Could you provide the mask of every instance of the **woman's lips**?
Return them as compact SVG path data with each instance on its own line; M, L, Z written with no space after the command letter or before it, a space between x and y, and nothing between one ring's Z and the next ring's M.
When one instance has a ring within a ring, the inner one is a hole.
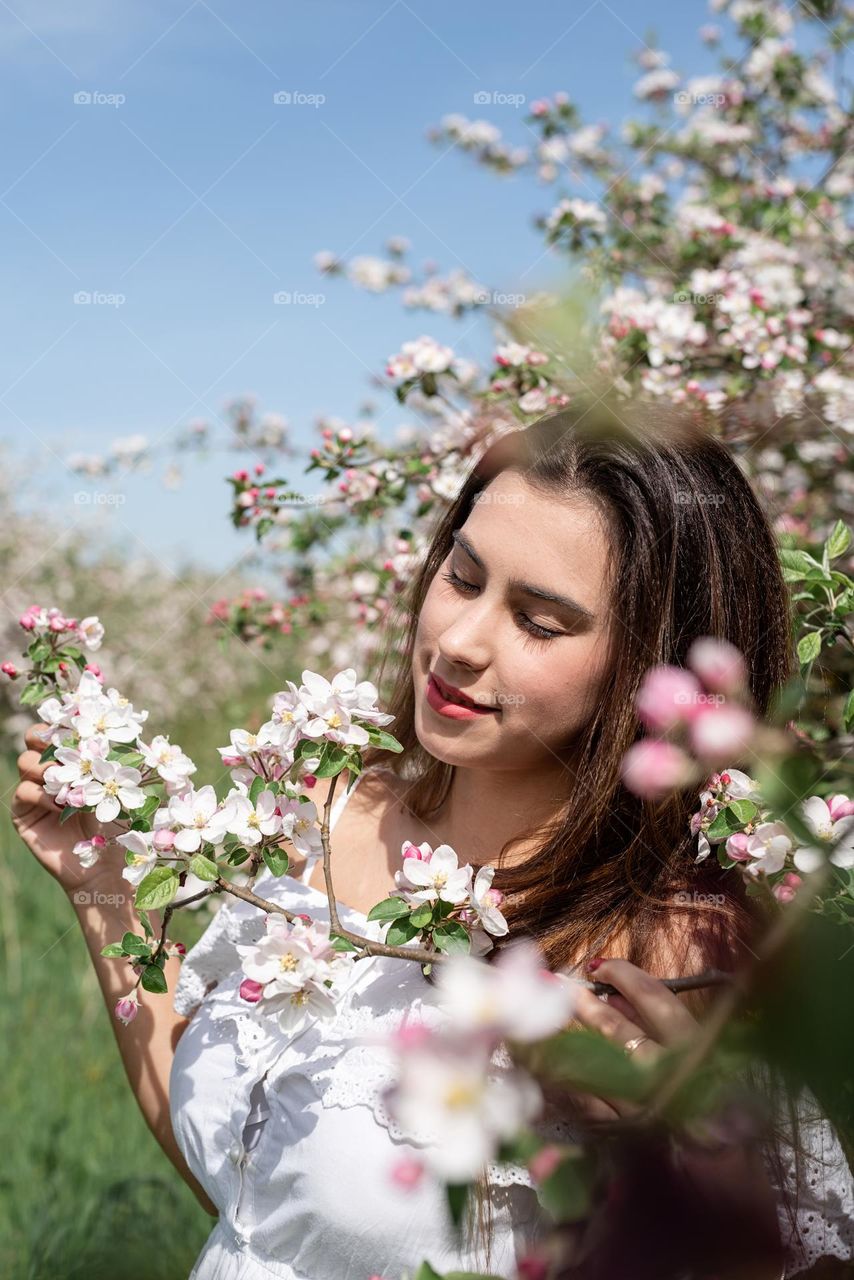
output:
M432 674L428 672L428 677L426 689L426 699L431 708L448 718L463 720L471 719L495 713L495 709L487 707L467 706L451 701L441 691Z

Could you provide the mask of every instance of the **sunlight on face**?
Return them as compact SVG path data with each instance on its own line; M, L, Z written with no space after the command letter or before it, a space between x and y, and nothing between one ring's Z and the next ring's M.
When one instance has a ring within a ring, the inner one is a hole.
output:
M504 471L483 490L428 590L419 618L413 660L416 700L415 729L420 742L431 755L448 763L518 769L552 761L556 751L565 750L587 719L606 668L610 638L608 576L612 552L601 513L587 496L549 497L536 490L517 472ZM442 715L425 700L429 671L482 705L497 706L497 713L459 721ZM530 593L513 581L566 598L571 603L558 603ZM462 582L446 581L447 573L455 574Z

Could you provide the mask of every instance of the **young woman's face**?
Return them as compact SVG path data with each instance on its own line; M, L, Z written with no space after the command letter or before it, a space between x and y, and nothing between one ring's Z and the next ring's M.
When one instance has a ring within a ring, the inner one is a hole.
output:
M518 472L504 470L483 490L428 590L419 618L413 660L416 734L424 749L445 763L516 771L555 766L587 719L607 668L610 635L608 577L611 553L607 529L596 506L584 495L553 499L530 486ZM452 685L486 710L460 718L439 708L448 701L435 692L430 673L446 686ZM550 601L526 590L528 586L566 598L567 604ZM445 574L455 574L459 581L446 581Z

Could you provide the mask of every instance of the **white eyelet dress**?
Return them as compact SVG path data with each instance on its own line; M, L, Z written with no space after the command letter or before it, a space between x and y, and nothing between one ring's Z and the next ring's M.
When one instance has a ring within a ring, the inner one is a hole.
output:
M174 995L174 1009L191 1019L177 1045L170 1078L170 1111L175 1136L191 1170L219 1210L219 1218L188 1280L367 1280L374 1276L404 1280L426 1259L439 1271L481 1268L483 1255L454 1246L443 1190L427 1173L415 1189L400 1189L389 1177L394 1163L406 1154L417 1156L427 1136L399 1131L378 1096L392 1080L392 1060L382 1048L363 1040L394 1029L408 1016L436 1023L435 993L415 963L377 956L355 963L335 1013L287 1036L238 996L243 974L235 944L255 942L265 931L262 911L230 897L184 960ZM513 1276L516 1262L543 1227L543 1218L526 1169L492 1166L489 1171L494 1209L491 1270ZM262 896L328 924L327 896L307 883L315 860L311 860L300 879L261 872L254 888ZM381 926L339 903L342 924L378 940ZM352 791L337 796L329 822L332 829Z
M318 1018L289 1035L238 996L243 974L236 944L256 943L265 933L263 912L229 896L184 961L173 998L175 1011L191 1019L178 1042L170 1074L170 1115L175 1136L191 1170L219 1211L219 1219L187 1280L409 1280L425 1259L437 1270L487 1270L484 1255L453 1240L442 1187L427 1173L415 1188L402 1189L389 1177L393 1165L405 1155L419 1155L430 1135L400 1130L383 1105L380 1091L392 1082L392 1058L371 1039L397 1028L406 1016L435 1025L440 1020L434 990L414 963L381 956L355 962L332 1018ZM819 1117L805 1135L810 1151L802 1193L808 1199L798 1218L803 1239L790 1242L788 1277L826 1253L843 1258L854 1257L854 1187L837 1138L827 1120ZM516 1275L516 1262L547 1227L528 1173L520 1166L488 1166L493 1216L489 1272L505 1276ZM260 873L254 887L261 896L328 924L327 896L307 883L315 862L310 860L301 878ZM379 939L381 926L339 903L341 923L361 934ZM572 1141L572 1130L552 1115L537 1126L544 1134ZM332 828L353 790L338 795L329 821ZM510 1063L500 1051L494 1060L497 1074Z

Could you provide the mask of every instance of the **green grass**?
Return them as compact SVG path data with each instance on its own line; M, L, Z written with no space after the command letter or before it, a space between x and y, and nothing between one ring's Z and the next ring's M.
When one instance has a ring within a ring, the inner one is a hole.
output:
M3 1103L0 1109L0 1275L5 1280L176 1280L186 1277L214 1224L174 1169L147 1128L125 1076L109 1020L79 926L64 893L37 863L10 824L8 809L18 777L14 758L0 759L0 931L0 1063ZM228 728L249 723L250 709L264 720L268 698L279 685L251 691L243 707L224 707L208 721L164 726L198 763L198 781L213 780L222 773L214 747L228 743ZM196 912L175 913L173 936L191 944L203 924Z

